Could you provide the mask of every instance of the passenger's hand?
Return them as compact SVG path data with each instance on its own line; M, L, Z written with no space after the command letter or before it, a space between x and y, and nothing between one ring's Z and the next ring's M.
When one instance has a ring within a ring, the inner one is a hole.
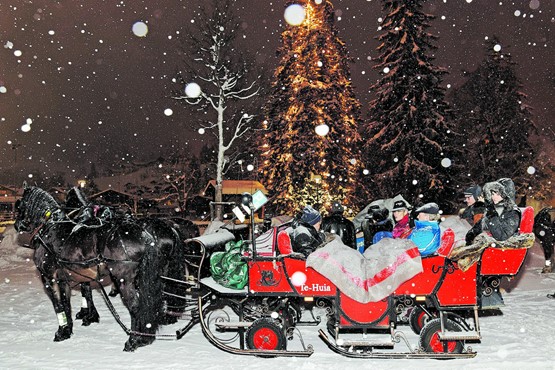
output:
M494 204L488 204L486 208L485 213L486 217L490 219L494 217L497 217L498 215L496 210Z

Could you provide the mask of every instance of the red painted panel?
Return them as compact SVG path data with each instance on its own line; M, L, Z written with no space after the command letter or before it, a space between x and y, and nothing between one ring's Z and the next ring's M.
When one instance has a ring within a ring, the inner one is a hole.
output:
M312 296L316 297L320 296L335 296L337 290L335 285L329 280L322 275L311 268L306 268L306 261L292 258L285 258L284 261L287 273L289 277L291 284L300 296Z
M388 312L388 298L377 302L361 303L350 298L344 294L340 293L339 305L342 312L340 315L340 326L344 327L375 322L371 327L378 328L387 328L389 323L389 315L386 313L384 318L378 322L377 320L384 315L384 313Z
M475 305L477 302L477 283L476 279L477 273L477 264L473 264L466 272L464 272L458 268L452 268L448 269L447 273L437 293L437 298L441 306L458 306Z
M423 271L399 286L395 291L395 295L429 295L437 284L441 275L445 259L444 257L438 256L430 256L428 257L423 257L422 260Z
M481 269L480 271L481 275L516 275L524 261L527 251L525 248L511 249L491 248L491 247L483 251L481 262Z
M290 292L294 291L291 288L285 275L282 262L276 261L249 261L249 290L252 292L269 292L271 293Z

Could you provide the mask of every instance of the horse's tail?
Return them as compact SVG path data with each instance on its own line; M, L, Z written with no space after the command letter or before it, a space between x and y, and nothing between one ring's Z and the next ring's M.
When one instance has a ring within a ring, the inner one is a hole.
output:
M138 327L150 334L155 334L158 328L163 312L162 283L160 278L161 258L156 240L150 233L143 231L143 236L145 240L145 250L140 262L137 278L139 313L137 318L138 322Z
M186 297L188 286L173 280L185 281L187 268L184 249L180 239L180 234L172 227L171 223L156 219L149 219L145 224L146 229L155 236L159 255L160 255L159 274L168 278L161 281L162 289L165 293L162 298L165 308L165 312L161 315L159 324L168 324L175 323L180 315L182 315L187 306L186 300L178 297Z

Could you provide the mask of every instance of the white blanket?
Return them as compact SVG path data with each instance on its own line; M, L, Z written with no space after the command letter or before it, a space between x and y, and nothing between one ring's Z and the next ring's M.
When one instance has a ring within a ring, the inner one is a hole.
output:
M422 266L420 254L415 244L411 241L404 239L395 239L385 238L370 247L363 254L342 244L340 240L336 239L310 254L307 259L306 265L313 268L336 285L338 289L351 298L359 302L363 303L380 301L389 295L404 282L421 272Z

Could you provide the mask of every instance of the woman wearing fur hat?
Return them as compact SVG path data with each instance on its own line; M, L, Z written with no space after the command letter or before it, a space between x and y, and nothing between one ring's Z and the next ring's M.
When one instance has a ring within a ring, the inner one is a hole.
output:
M521 215L519 209L515 203L515 189L513 181L507 178L504 178L497 181L485 184L483 189L486 200L486 205L484 217L470 229L466 235L466 242L469 246L478 234L485 232L489 233L493 238L499 241L504 241L517 233L519 228Z

